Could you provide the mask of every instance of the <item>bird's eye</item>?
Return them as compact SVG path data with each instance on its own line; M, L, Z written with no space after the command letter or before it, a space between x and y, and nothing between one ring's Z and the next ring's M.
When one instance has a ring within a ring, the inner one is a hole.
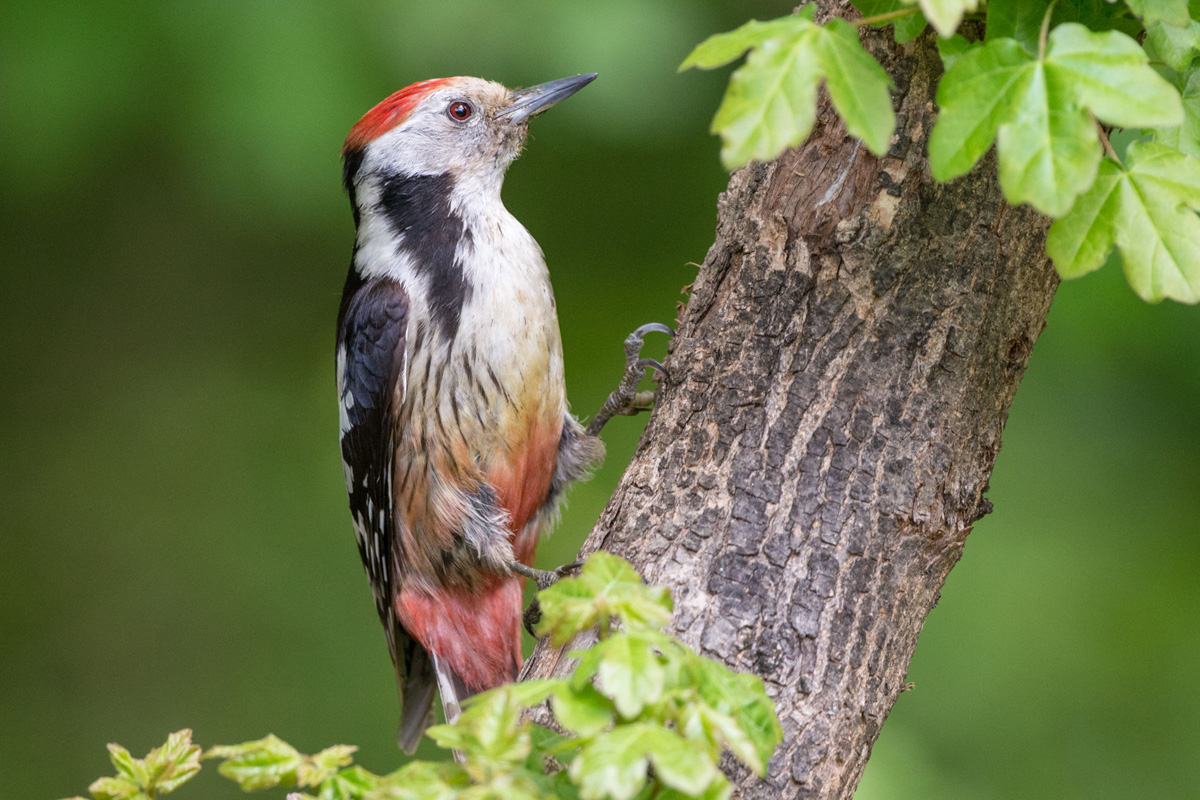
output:
M472 114L472 107L467 103L459 101L453 103L449 106L448 113L452 119L462 122L467 120Z

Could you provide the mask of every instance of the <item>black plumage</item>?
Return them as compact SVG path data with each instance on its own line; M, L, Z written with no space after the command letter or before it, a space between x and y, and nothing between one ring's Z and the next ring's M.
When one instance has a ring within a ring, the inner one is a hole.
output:
M428 653L399 624L392 604L401 554L395 551L394 520L392 498L392 454L391 439L394 387L403 380L409 298L400 283L386 278L362 279L352 267L346 283L339 316L337 350L343 362L339 401L346 415L340 442L351 512L355 523L359 549L372 589L377 609L387 634L390 653L403 690L400 744L411 753L426 723L437 682Z

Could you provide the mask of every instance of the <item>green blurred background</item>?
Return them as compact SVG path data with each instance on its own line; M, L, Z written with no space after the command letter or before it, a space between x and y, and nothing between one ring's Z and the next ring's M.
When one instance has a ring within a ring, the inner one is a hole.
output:
M394 681L351 533L336 445L331 329L353 238L336 155L345 130L381 97L418 78L472 73L519 86L588 70L602 74L595 84L536 123L527 155L511 170L505 200L543 245L556 283L573 405L583 415L596 409L620 371L620 340L637 323L669 320L713 237L716 195L726 183L707 127L727 75L673 72L689 47L710 33L789 11L790 2L485 2L79 2L6 3L0 13L0 375L0 798L55 798L78 793L108 768L103 743L119 740L139 754L185 725L207 746L275 733L308 750L340 741L361 744L361 762L377 772L396 767ZM868 767L859 798L1200 797L1200 311L1175 305L1144 306L1112 267L1062 288L1014 408L990 493L997 511L979 525L926 628L909 676L917 688L901 697ZM543 561L561 563L585 536L632 451L641 423L618 420L606 432L611 457L595 481L579 489ZM238 795L210 770L188 796L230 799Z

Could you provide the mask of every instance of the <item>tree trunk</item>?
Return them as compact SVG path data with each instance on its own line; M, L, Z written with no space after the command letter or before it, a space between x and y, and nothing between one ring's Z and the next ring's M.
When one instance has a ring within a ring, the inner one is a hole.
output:
M1004 203L991 157L962 179L939 185L930 176L926 155L940 63L931 35L898 47L886 31L868 31L865 42L896 81L897 137L887 157L875 158L850 135L824 99L811 139L772 163L735 172L720 201L717 237L698 275L667 364L676 382L663 390L635 456L581 552L604 549L630 560L649 582L669 586L676 600L675 632L693 648L764 678L786 732L764 782L743 771L735 776L737 798L850 798L857 785L874 742L902 687L919 632L975 521L991 508L984 495L1008 411L1058 282L1044 252L1045 220L1028 208ZM546 675L568 667L561 653L542 643L529 662L526 676ZM824 8L848 16L846 5Z

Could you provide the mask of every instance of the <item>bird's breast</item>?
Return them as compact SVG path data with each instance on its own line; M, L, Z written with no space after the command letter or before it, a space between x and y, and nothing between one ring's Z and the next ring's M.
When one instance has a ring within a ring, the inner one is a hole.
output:
M426 476L421 488L401 497L409 514L427 530L439 529L444 545L453 541L452 509L457 505L446 499L458 489L470 493L482 482L490 485L500 506L508 513L512 534L520 534L548 497L566 408L562 349L553 295L540 250L524 229L500 233L501 246L491 234L474 232L471 249L460 253L469 287L452 341L440 336L431 319L416 318L411 322L406 394L399 428L398 459L413 461ZM517 558L531 561L536 535L516 539ZM428 501L412 496L420 491L429 496ZM446 515L446 526L435 522L439 515Z

